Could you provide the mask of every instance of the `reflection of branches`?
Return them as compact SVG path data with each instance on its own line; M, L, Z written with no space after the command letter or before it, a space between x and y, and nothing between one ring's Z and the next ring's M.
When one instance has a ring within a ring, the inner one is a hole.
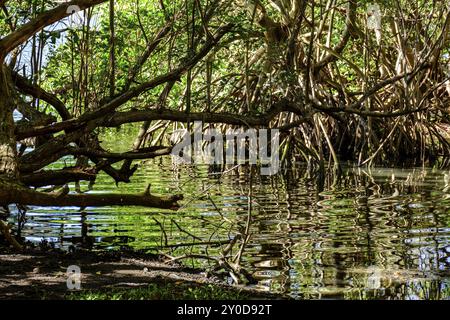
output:
M174 249L182 247L186 247L203 246L218 246L231 244L229 240L223 240L221 241L212 241L194 242L186 243L170 244L163 246L158 247L162 249L166 248L173 249Z
M244 232L243 232L242 236L243 240L239 251L234 260L235 264L239 266L241 262L242 255L247 244L250 238L250 227L252 216L252 208L253 186L253 172L251 169L250 172L249 184L248 205L248 210L247 219Z
M231 224L232 223L228 218L223 215L221 211L217 206L211 197L211 196L208 192L208 198L213 205L215 209L221 217L222 219Z
M164 238L164 242L165 246L168 246L168 240L166 232L164 226L155 218L152 219L157 223L157 225L160 227L162 234Z
M213 175L219 175L218 180L209 185L203 186L202 191L198 193L190 199L182 206L185 208L191 203L199 199L208 200L220 217L220 224L215 224L214 222L205 220L203 216L197 218L204 221L210 226L214 226L215 230L210 234L207 241L203 241L202 237L196 235L180 226L174 219L170 219L180 232L192 237L195 241L190 243L172 244L168 244L167 237L167 233L163 231L166 240L165 245L160 247L160 249L166 248L171 249L186 248L185 253L179 256L168 256L171 261L176 261L192 259L192 263L195 260L205 260L214 264L210 266L213 273L221 274L224 271L232 278L235 283L247 283L251 281L251 277L241 265L242 257L250 238L250 229L252 218L253 192L252 178L253 173L250 174L251 178L250 189L248 193L248 201L247 218L245 224L234 237L232 231L236 224L226 216L222 210L215 202L210 192L213 187L217 186L225 175L233 171L241 165L237 165L229 169ZM219 237L218 231L221 229L227 231L229 240L218 239L217 241L212 240L215 236ZM219 255L215 256L208 253L208 247L219 246ZM207 254L200 254L194 251L194 247L204 246L204 252ZM236 246L239 246L237 253L233 255L233 251ZM163 226L155 220L162 230ZM197 178L195 175L190 181ZM179 190L183 191L182 185Z
M173 219L171 219L171 222L177 227L179 231L188 235L192 237L193 239L201 241L202 239L198 237L190 232L184 229Z
M221 183L221 179L227 174L237 168L241 166L239 165L237 165L232 168L228 170L218 173L220 175L215 183L214 183L210 185L205 189L204 188L203 192L187 201L180 209L186 208L187 206L196 200L203 198L213 187L218 185ZM195 177L193 177L189 182L197 178Z

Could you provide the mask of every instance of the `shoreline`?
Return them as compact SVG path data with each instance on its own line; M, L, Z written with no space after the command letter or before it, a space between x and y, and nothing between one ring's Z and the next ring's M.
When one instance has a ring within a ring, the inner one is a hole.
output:
M151 287L155 292L151 294L143 294L153 299L169 300L193 296L200 294L202 300L201 292L204 290L222 294L229 299L233 299L234 295L238 299L287 299L283 296L260 291L240 285L231 286L215 276L207 277L205 272L201 270L188 268L176 263L168 263L163 260L163 256L147 254L139 252L99 251L100 252L82 250L69 253L58 249L45 251L34 249L28 249L21 252L0 252L0 299L7 300L58 300L73 299L77 300L94 295L100 300L110 300L112 292L116 292L118 297L127 297L127 290L141 289L145 290ZM68 290L67 285L67 267L76 265L81 269L81 290Z

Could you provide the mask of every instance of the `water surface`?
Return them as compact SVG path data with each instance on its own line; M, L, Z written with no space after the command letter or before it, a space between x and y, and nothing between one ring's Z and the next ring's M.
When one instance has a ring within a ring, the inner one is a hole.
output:
M345 168L342 179L335 184L331 176L325 182L322 190L314 176L310 176L302 165L295 165L275 176L267 177L250 174L248 168L240 167L223 175L208 166L174 166L169 159L159 159L142 164L130 185L121 184L118 189L110 178L100 175L92 192L142 192L150 183L152 192L158 194L184 193L183 208L176 212L136 207L72 208L30 208L27 214L28 219L21 234L31 241L38 242L45 240L63 248L75 246L97 249L118 249L127 247L155 252L159 250L173 256L194 253L219 257L226 242L245 230L249 220L250 241L242 253L242 264L257 281L253 286L259 289L287 295L300 299L316 298L391 299L448 299L450 295L450 181L449 172L431 169L371 169ZM208 261L188 259L186 265L208 267ZM82 183L81 189L88 192L88 186ZM230 253L237 254L239 246Z

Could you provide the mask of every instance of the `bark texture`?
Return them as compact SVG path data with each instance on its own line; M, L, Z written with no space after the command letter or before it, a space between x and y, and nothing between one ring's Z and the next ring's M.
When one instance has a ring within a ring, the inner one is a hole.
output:
M2 66L0 69L0 176L5 175L14 178L17 176L17 158L16 141L14 133L15 127L13 117L14 105L12 95L12 91L10 74L7 69L8 68Z

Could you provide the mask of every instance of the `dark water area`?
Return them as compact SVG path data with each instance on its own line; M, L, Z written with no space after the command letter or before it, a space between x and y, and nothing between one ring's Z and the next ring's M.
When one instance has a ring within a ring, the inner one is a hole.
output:
M249 241L242 254L241 264L257 281L256 288L302 299L318 298L359 299L450 299L450 172L420 168L404 170L375 168L371 169L346 168L340 181L335 184L331 176L326 179L323 190L301 165L291 167L274 176L253 175L250 200L250 175L247 168L239 167L222 175L207 166L174 166L169 158L143 163L130 184L117 187L109 177L99 176L93 191L88 191L88 185L81 185L82 191L99 193L106 192L142 192L149 183L153 194L183 193L182 208L176 212L136 207L73 208L30 208L22 234L28 240L38 243L44 240L66 249L71 246L98 249L117 250L125 247L165 253L175 256L194 253L220 257L224 244L244 230L249 220ZM209 268L208 261L189 259L183 261L189 266ZM230 254L236 255L239 249L237 245Z

